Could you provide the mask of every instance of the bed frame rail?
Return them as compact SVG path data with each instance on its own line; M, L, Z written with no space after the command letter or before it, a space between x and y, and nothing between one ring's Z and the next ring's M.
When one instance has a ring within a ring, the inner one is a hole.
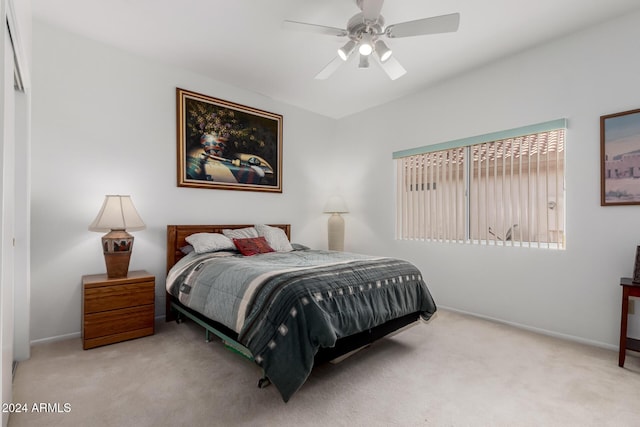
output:
M235 340L200 318L192 314L181 306L171 302L171 308L178 312L176 322L181 323L182 321L181 316L185 316L205 329L205 342L211 342L211 334L213 334L220 338L225 346L230 350L241 355L242 356L253 362L255 360L250 350Z

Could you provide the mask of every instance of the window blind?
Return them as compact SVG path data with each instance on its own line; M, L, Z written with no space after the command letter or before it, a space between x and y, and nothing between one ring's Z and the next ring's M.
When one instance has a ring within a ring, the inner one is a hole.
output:
M547 129L566 125L566 119L462 140L453 143L437 144L438 150L427 151L426 147L397 153L415 153L397 157L397 238L441 241L562 248L565 244L564 181L565 128ZM459 145L460 141L474 141L469 145ZM488 138L497 136L505 137L496 141Z

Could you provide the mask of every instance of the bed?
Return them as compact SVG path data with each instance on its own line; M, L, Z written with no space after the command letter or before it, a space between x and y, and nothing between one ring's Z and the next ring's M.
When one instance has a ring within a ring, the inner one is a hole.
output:
M290 244L290 224L236 224L232 225L167 225L167 242L166 321L179 320L185 317L204 327L207 339L214 333L231 349L253 361L263 369L264 375L258 383L261 387L271 383L277 388L285 402L301 387L315 365L341 357L420 320L428 321L437 309L418 269L409 262L398 259L332 251L312 250L301 245Z

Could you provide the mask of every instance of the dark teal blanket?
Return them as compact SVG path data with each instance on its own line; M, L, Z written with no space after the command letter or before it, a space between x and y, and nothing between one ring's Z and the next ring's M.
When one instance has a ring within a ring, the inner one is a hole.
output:
M423 319L428 320L437 309L418 269L414 265L402 260L328 251L295 251L286 253L271 253L248 257L232 256L228 257L199 255L186 257L177 264L167 277L167 289L184 304L237 331L241 343L251 350L255 360L286 401L303 385L312 370L314 357L320 347L333 347L337 339L370 329L393 319L419 311Z

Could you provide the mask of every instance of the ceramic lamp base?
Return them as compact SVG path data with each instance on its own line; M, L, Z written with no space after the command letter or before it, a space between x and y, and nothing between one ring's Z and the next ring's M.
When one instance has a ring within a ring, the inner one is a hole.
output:
M132 251L134 237L124 230L112 230L102 237L103 254L104 254L108 278L123 278L127 277L131 253Z
M344 220L339 213L333 213L328 220L328 246L329 250L342 251L344 250L344 236L345 224Z

